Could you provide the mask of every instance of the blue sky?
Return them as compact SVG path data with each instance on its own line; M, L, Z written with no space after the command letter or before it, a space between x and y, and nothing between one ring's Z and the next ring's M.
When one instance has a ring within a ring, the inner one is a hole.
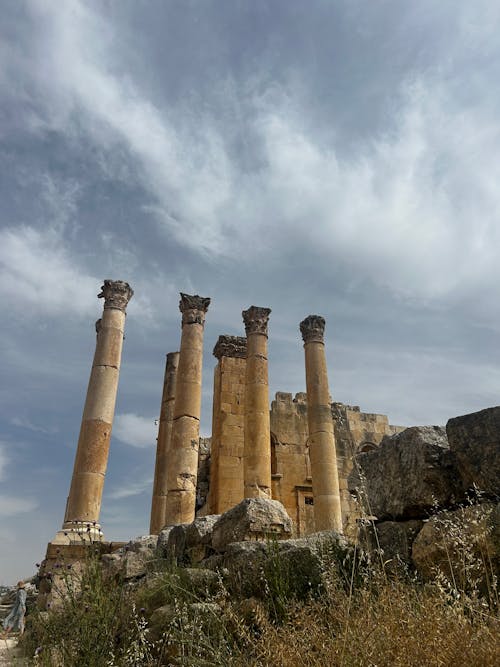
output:
M303 353L297 323L311 312L325 316L331 392L335 400L361 405L365 411L387 413L394 424L444 424L447 418L497 404L500 381L499 236L500 190L499 52L500 4L495 2L315 0L95 1L3 0L0 33L0 204L1 401L0 415L0 584L30 575L62 521L95 339L93 327L103 304L95 298L104 278L127 280L135 290L128 313L116 418L102 510L102 525L108 539L125 539L148 531L156 429L166 353L178 349L180 332L179 291L212 297L206 323L202 434L210 435L214 343L220 333L243 334L241 310L253 304L270 308L270 391L304 391Z

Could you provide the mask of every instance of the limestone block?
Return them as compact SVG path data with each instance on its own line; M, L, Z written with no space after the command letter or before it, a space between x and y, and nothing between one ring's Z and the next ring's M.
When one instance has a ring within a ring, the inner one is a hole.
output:
M446 429L451 450L456 456L458 468L467 489L475 485L484 493L496 497L500 496L500 407L493 407L474 413L450 419L447 424Z
M413 543L412 558L417 569L424 578L432 578L439 571L459 585L469 585L478 582L482 586L486 585L485 576L500 576L500 504L485 503L466 507L458 510L440 512L427 521Z
M170 533L174 528L174 526L169 526L162 529L159 533L157 539L157 545L156 552L159 557L167 557L167 553L166 551L168 543Z
M425 518L439 507L447 506L463 499L463 489L456 466L454 455L450 452L444 428L436 426L410 427L395 436L385 436L377 450L359 453L354 457L357 464L349 476L348 481L350 491L357 492L362 507L367 514L374 515L379 519L398 519Z
M281 502L260 498L247 498L221 516L214 526L212 536L212 547L218 551L224 551L229 543L250 540L264 540L271 536L277 539L284 539L292 535L292 522Z

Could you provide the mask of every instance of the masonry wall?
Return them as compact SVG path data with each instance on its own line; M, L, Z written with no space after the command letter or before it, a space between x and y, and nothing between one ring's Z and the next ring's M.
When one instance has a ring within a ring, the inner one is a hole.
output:
M240 502L243 498L243 459L244 437L245 383L245 359L222 356L214 369L214 389L210 478L210 487L206 513L215 514L223 513Z
M293 521L296 535L301 536L315 531L311 472L308 443L307 399L306 393L297 393L294 397L291 393L277 392L270 409L272 497L282 502ZM243 427L245 359L222 357L215 370L213 430L209 470L210 482L205 482L205 486L209 486L208 501L199 514L220 514L240 502L243 497ZM347 490L347 478L352 469L354 455L357 451L377 448L384 436L400 432L404 427L390 425L386 415L361 412L359 406L351 406L336 402L331 405L335 434L344 530L348 535L353 533L360 511L356 501ZM204 471L203 478L207 480L208 472ZM200 502L205 495L200 493Z

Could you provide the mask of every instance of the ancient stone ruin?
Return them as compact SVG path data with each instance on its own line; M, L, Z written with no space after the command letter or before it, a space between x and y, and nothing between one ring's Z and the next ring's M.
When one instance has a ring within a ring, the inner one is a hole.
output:
M67 563L82 559L87 544L95 545L108 565L118 562L134 577L152 548L192 562L223 557L233 542L262 540L270 534L289 540L333 530L339 540L361 540L365 548L381 550L386 561L416 565L424 574L441 555L435 538L443 512L450 521L468 501L471 525L487 524L494 557L498 562L500 537L498 498L500 494L500 407L449 420L446 428L431 426L406 428L390 425L387 416L361 412L359 407L331 401L324 344L325 319L311 314L299 324L304 346L306 394L278 392L269 406L267 339L270 308L252 306L242 313L246 336L220 335L212 351L217 361L214 372L212 438L200 438L201 386L205 319L211 299L182 293L179 306L182 315L179 351L167 353L159 422L150 523L150 535L125 552L123 544L105 542L99 519L117 389L127 303L134 293L126 282L105 280L99 297L105 298L102 318L96 324L97 340L63 526L49 545L42 569L41 604L46 603L54 579L53 566L62 554Z

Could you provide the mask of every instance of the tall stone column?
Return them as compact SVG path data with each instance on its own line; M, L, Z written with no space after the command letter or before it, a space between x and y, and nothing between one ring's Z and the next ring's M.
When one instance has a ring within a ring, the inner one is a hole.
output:
M63 528L58 535L63 534L70 541L76 532L90 541L102 541L102 534L99 524L99 518L105 473L106 471L118 383L127 304L134 293L129 284L123 281L105 280L98 298L104 298L104 306L102 318L96 322L97 339L95 353L86 396L72 479L67 503Z
M153 490L150 524L150 534L155 535L159 533L166 523L167 474L171 445L172 424L173 424L177 374L179 361L179 352L171 352L167 354L158 432Z
M221 514L233 507L244 499L243 461L244 453L245 378L246 358L246 338L237 336L220 335L212 353L218 360L214 373L213 409L210 471L210 486L208 504L208 513Z
M317 531L326 530L335 530L342 534L342 517L334 431L331 409L324 342L325 319L317 315L310 315L300 323L300 330L304 341L309 435L309 444L314 504L315 527Z
M268 373L267 342L267 327L271 309L252 306L247 310L242 312L247 338L247 358L245 380L244 458L244 492L245 498L253 498L258 497L271 498L271 461L270 428Z
M179 307L182 314L182 329L172 431L172 438L167 475L166 526L192 522L195 518L200 418L204 322L210 299L181 293Z

